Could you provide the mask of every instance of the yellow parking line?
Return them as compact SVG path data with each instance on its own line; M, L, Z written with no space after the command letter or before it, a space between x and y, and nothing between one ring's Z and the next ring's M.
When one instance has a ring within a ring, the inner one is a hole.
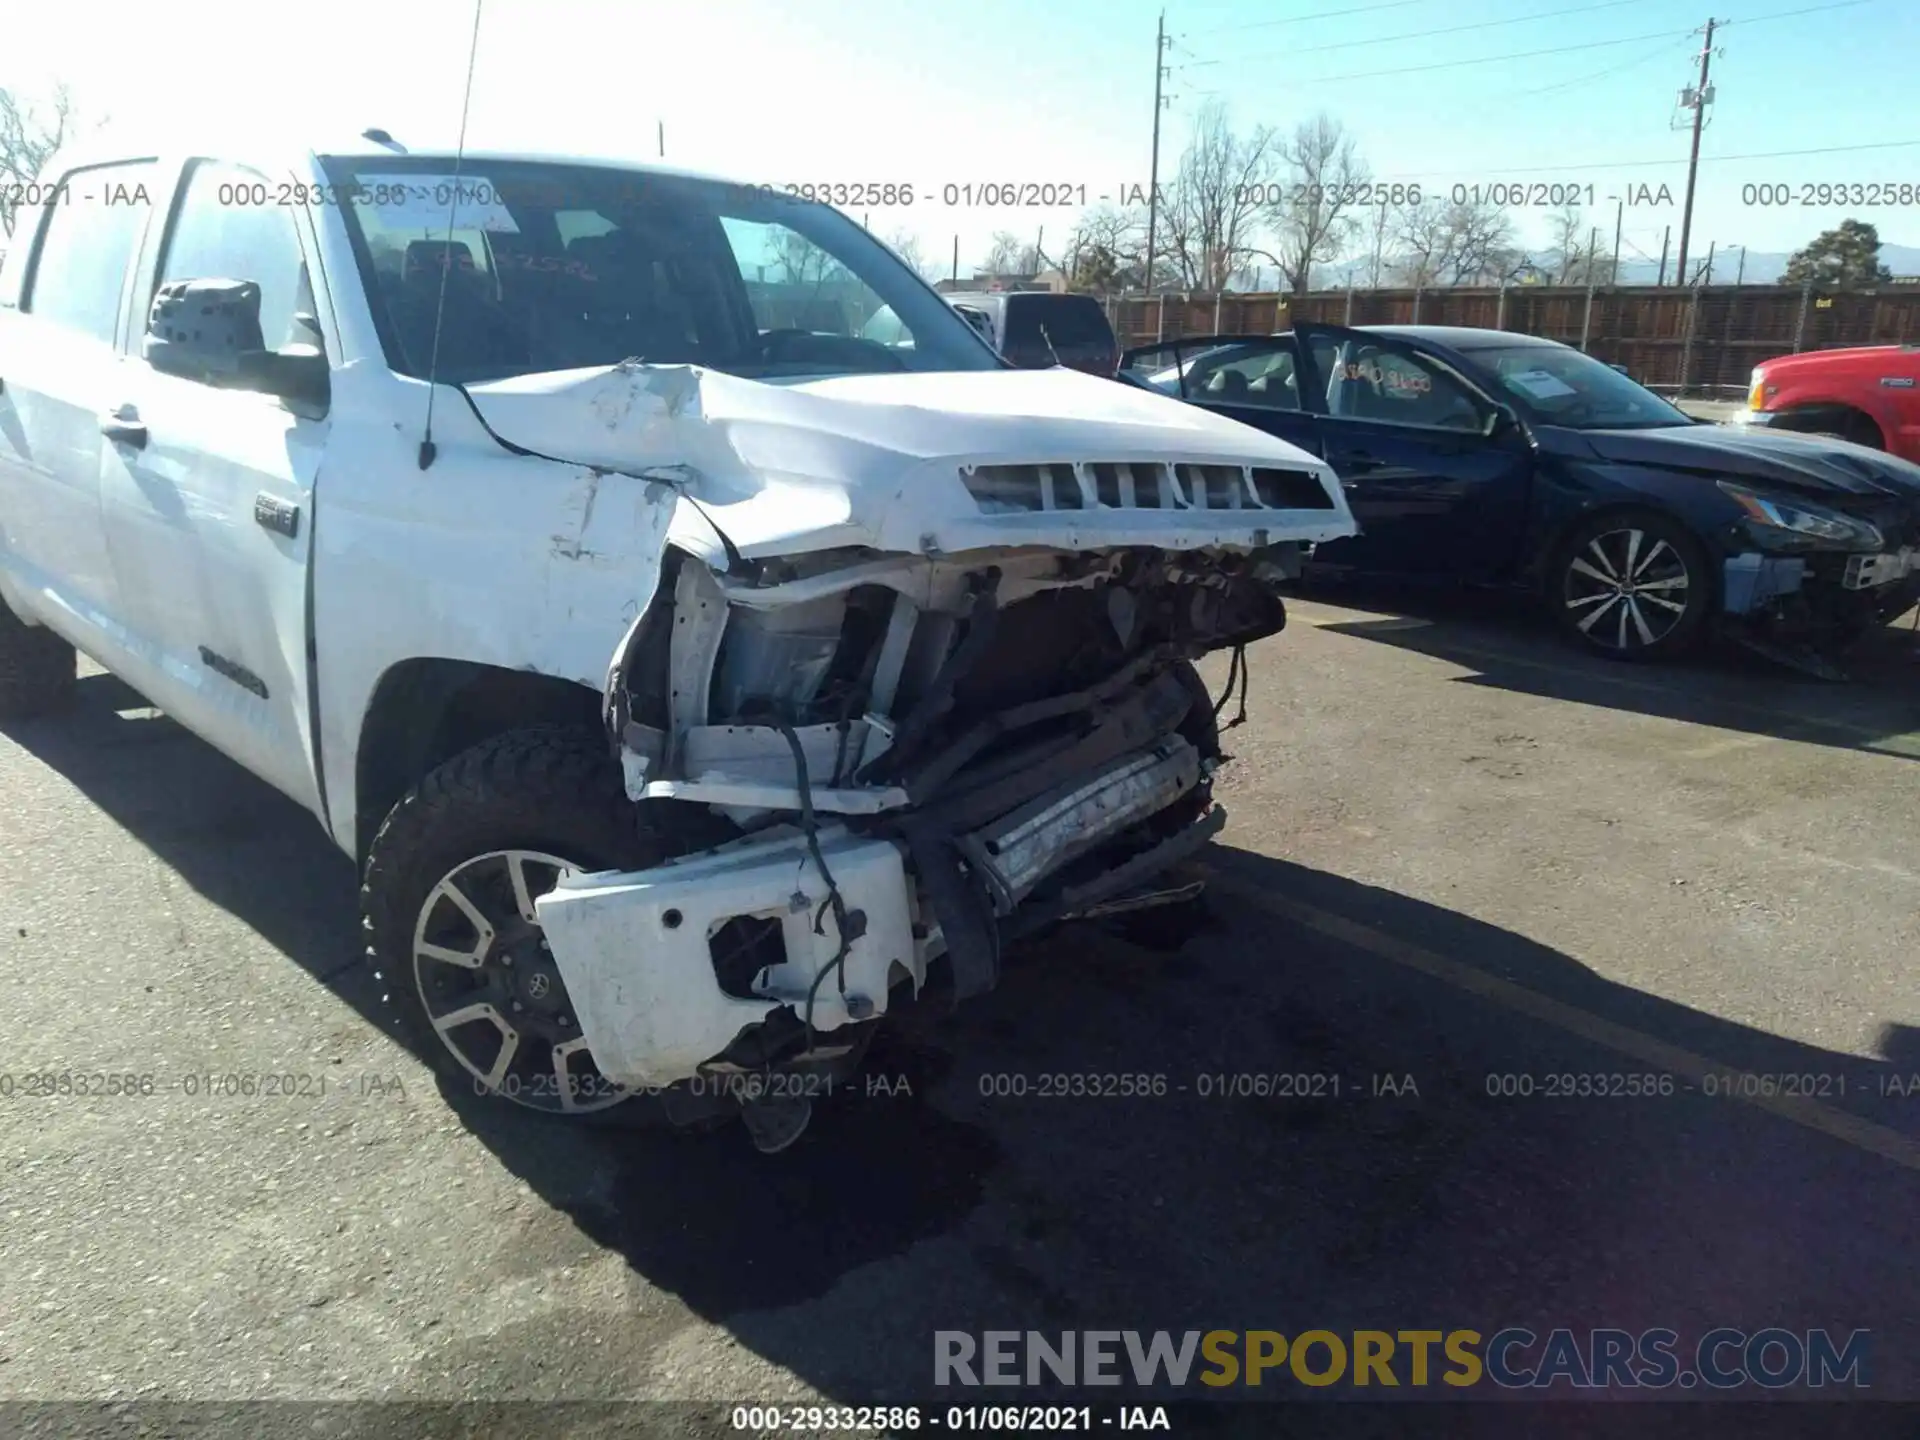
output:
M1709 1075L1720 1081L1737 1070L1478 969L1345 918L1258 888L1212 869L1212 887L1269 914L1302 925L1343 943L1423 974L1698 1085ZM1920 1143L1897 1131L1801 1097L1757 1094L1732 1098L1912 1170L1920 1170Z

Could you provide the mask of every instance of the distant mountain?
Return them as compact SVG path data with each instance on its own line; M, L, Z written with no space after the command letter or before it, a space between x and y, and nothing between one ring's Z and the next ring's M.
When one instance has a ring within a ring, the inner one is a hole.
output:
M1712 283L1733 284L1737 276L1745 284L1775 284L1785 272L1791 252L1749 252L1743 260L1738 247L1714 250ZM1882 244L1879 260L1896 276L1920 276L1920 247ZM1617 282L1622 285L1653 285L1660 279L1660 262L1622 255ZM1316 284L1333 290L1346 285L1347 266L1332 266L1324 277L1316 274ZM1536 265L1551 270L1553 256L1538 252L1530 256ZM1690 270L1706 259L1704 251L1689 255ZM1677 255L1669 258L1667 279L1671 282Z
M1715 249L1711 281L1717 284L1731 284L1737 277L1744 283L1775 284L1785 272L1792 252L1748 252L1743 259L1737 246L1729 249ZM1880 260L1896 277L1920 275L1920 247L1885 244L1880 249ZM1654 284L1659 278L1659 262L1622 257L1619 284ZM1695 268L1706 256L1696 252L1689 257L1689 269ZM1673 279L1671 258L1668 278Z

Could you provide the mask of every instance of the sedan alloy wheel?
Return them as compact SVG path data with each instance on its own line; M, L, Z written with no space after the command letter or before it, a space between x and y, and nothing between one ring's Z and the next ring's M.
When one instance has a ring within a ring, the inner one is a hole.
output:
M1629 515L1597 518L1577 532L1563 551L1555 600L1561 623L1576 637L1605 654L1628 659L1650 658L1683 650L1699 626L1707 600L1704 570L1697 548L1676 525L1654 516Z

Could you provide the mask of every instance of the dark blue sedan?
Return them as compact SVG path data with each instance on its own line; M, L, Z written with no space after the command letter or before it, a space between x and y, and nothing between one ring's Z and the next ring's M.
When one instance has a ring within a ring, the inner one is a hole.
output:
M1715 627L1783 660L1823 655L1909 608L1920 593L1920 466L1832 437L1741 430L1697 421L1612 367L1566 345L1508 332L1432 326L1343 327L1303 323L1284 335L1196 337L1139 348L1122 357L1121 377L1253 425L1325 458L1339 474L1362 533L1317 547L1312 567L1524 589L1543 599L1572 638L1611 657L1645 659L1675 656Z

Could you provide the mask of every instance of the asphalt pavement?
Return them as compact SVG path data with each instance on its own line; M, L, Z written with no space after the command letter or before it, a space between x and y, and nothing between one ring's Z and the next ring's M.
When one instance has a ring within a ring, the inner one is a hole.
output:
M1248 722L1227 732L1226 833L1206 858L1216 882L1198 925L1070 931L1028 948L989 998L903 1022L790 1152L759 1157L738 1128L681 1138L558 1129L443 1088L381 1026L356 951L354 876L311 819L99 672L82 679L77 713L0 732L0 1036L0 1399L909 1401L930 1394L936 1330L1625 1328L1872 1331L1874 1395L1919 1398L1915 1183L1920 1177L1920 854L1920 654L1909 631L1879 636L1854 685L1820 684L1734 654L1656 670L1589 660L1492 600L1415 600L1341 591L1298 602L1287 632L1252 649ZM152 1094L48 1095L30 1076L127 1075ZM1046 1076L1161 1076L1126 1098Z

